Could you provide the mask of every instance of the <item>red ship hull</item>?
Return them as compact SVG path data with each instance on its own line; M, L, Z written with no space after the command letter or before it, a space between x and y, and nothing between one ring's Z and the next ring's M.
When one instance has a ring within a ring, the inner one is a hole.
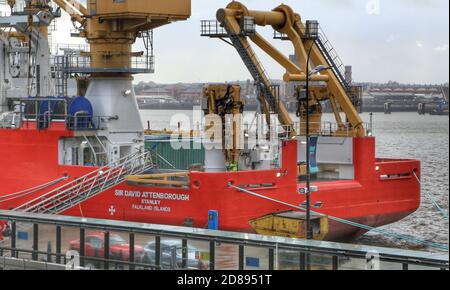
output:
M208 223L208 211L217 210L219 214L219 229L224 230L246 232L253 232L248 221L270 214L294 209L293 208L241 192L229 187L230 182L237 186L250 186L251 190L261 195L297 206L305 202L305 196L298 194L298 188L305 186L297 182L297 141L288 141L283 144L283 159L282 168L277 170L240 172L236 173L229 172L219 173L191 172L189 189L131 185L124 183L102 193L63 213L64 215L121 220L181 226L189 221L194 227L205 228ZM312 203L322 202L322 207L316 211L329 215L357 222L373 227L378 227L398 221L416 211L420 205L420 186L413 173L420 177L420 162L413 160L381 160L375 158L375 138L354 138L353 151L355 174L355 180L318 182L319 191L312 194ZM62 166L58 165L58 142L61 137L70 137L74 133L65 129L64 124L54 123L49 130L36 130L33 123L25 124L23 128L12 130L0 129L0 209L13 209L51 190L51 188L15 199L7 199L11 194L32 188L67 175L69 179L53 186L56 187L80 177L96 169L92 167ZM350 226L331 222L326 240L346 241L357 238L366 231Z

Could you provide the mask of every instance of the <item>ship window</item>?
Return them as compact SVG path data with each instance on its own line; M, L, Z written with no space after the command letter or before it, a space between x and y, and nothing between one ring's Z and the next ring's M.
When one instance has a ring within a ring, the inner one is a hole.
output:
M88 148L84 148L83 153L83 160L84 166L98 166L95 154L90 147L86 147ZM98 152L99 148L95 147L93 147L94 151L97 152Z
M122 159L130 155L132 151L132 147L130 146L122 146L120 150L120 158Z
M72 150L72 165L79 165L79 148L77 147L73 147Z

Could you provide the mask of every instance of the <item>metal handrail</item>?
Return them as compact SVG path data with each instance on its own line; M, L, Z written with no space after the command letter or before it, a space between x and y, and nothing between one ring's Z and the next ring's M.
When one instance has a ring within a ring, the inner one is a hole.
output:
M162 269L162 266L159 266L150 264L146 264L137 262L133 262L121 260L100 258L101 257L87 256L80 256L79 258L84 260L93 261L101 263L106 263L116 265L126 266L130 267L130 266L154 270ZM14 252L16 257L22 256L21 253L30 255L31 261L36 262L32 256L35 255L41 255L46 256L51 258L54 257L63 261L65 266L67 263L67 259L66 254L58 253L48 253L50 252L31 250L18 248L4 247L0 247L0 251ZM20 258L20 259L24 262L28 261L24 258ZM88 270L88 268L80 267L80 269ZM43 263L49 264L49 262L47 261ZM4 256L0 255L0 257L6 257L8 256ZM18 259L13 257L8 258ZM56 265L62 265L57 263L56 263Z
M38 128L43 129L48 129L51 123L57 121L65 122L67 129L73 131L80 131L99 130L102 128L101 124L105 123L104 119L112 118L111 117L101 116L94 116L82 115L78 114L74 116L67 114L55 114L47 112L40 114L29 114L25 112L19 113L19 112L14 114L21 117L21 122L27 124L30 122L36 122ZM80 123L83 126L79 126Z
M327 60L331 66L339 80L347 91L351 88L345 79L345 66L343 62L335 49L331 44L329 40L321 27L319 27L319 37L317 40L319 47L323 45L324 52L329 59Z
M76 196L83 194L82 189L87 186L93 185L92 186L85 196L88 197L97 181L101 182L101 178L105 172L110 173L118 169L122 169L131 164L132 166L130 172L133 174L136 167L135 161L144 161L140 170L147 170L146 161L149 156L149 152L145 152L143 153L137 152L120 160L116 166L114 162L107 166L100 168L89 173L84 176L51 191L18 207L14 210L29 212L36 209L40 209L50 201L62 197L66 196L71 194L73 190L78 190ZM105 179L102 188L104 189L107 182L113 179ZM120 175L119 175L114 184L118 183L120 179ZM113 173L114 178L116 177Z
M89 46L83 45L79 45L57 44L52 49L55 54L52 58L52 62L55 67L55 71L61 71L65 73L72 73L81 71L100 70L116 69L133 71L134 70L138 70L148 72L153 72L155 67L155 58L152 52L149 48L140 55L132 55L129 64L124 66L123 62L116 63L106 59L104 61L104 69L96 68L91 67L91 55L94 53L90 51ZM58 54L62 52L65 54Z
M217 36L228 37L228 34L224 27L216 20L201 20L201 36Z
M76 196L80 196L84 194L85 197L89 197L92 191L96 184L100 185L102 183L102 179L103 173L99 172L98 174L86 180L82 183L76 184L70 188L56 194L27 209L27 211L31 211L35 209L41 209L50 201L54 201L54 206L58 206L55 203L57 200L58 204L63 203L62 199L68 196L71 202L73 200L72 193L73 190L78 189ZM129 161L115 168L108 169L110 172L116 170L120 168L122 173L123 168L125 167L128 162L132 162L134 160L129 160ZM116 179L116 181L112 184L117 184L120 180L121 172ZM106 179L103 181L103 185L107 185L105 184L112 179ZM81 189L84 189L90 185L89 191L84 191ZM135 167L133 163L133 168L131 169L130 174L134 172ZM62 197L59 199L57 198Z
M339 135L339 137L354 137L351 133L354 128L353 128L352 124L348 123L344 123L340 124L335 122L309 122L311 127L310 132L312 135L325 136L334 136L337 132L341 133L343 132L347 133L343 135ZM306 122L295 122L294 127L297 131L297 133L301 132L302 127L306 127ZM372 124L368 123L363 123L362 125L368 133L372 133L373 127L372 129ZM287 130L288 126L280 126L285 130Z
M79 202L92 196L94 191L93 189L99 187L103 183L104 186L100 187L104 189L106 184L108 184L108 180L101 181L96 178L91 182L87 184L83 184L79 186L79 191L78 189L76 194L72 192L78 187L76 186L73 188L59 193L53 196L46 200L44 200L36 205L31 207L26 210L28 212L51 213L56 214L60 212L65 209L75 206ZM89 184L90 186L89 191L84 191ZM101 190L95 192L97 193L102 192ZM113 183L109 185L115 185ZM81 197L81 199L77 199Z
M80 229L88 229L107 233L118 232L130 235L129 241L137 235L155 236L156 250L155 256L161 256L161 241L165 239L179 239L187 245L190 241L203 242L209 243L211 254L209 258L212 271L215 267L216 247L216 243L236 245L243 247L255 247L268 249L269 268L272 270L277 268L277 256L283 251L322 256L333 261L328 264L338 271L341 267L339 260L352 258L365 260L368 253L377 252L381 262L391 262L408 269L409 265L413 265L443 269L449 269L448 255L439 255L423 252L375 247L360 245L355 245L308 240L290 239L257 235L245 233L216 231L187 227L180 227L109 220L89 219L78 217L71 217L48 215L43 215L6 211L0 211L0 219L9 221L14 230L18 223L45 225L52 225L56 227L67 227L75 230ZM301 269L307 269L305 256L296 259ZM6 247L2 250L17 254L13 250L21 251L12 242L10 247ZM245 260L244 251L239 251L239 261ZM129 256L136 257L134 247L130 247ZM56 238L56 243L61 248L61 239ZM38 252L31 249L26 250L34 253L36 258ZM156 266L161 266L161 261L155 262ZM79 230L79 239L84 237ZM31 235L38 235L38 230ZM57 236L59 231L55 231ZM105 248L106 253L109 249ZM2 249L0 246L0 254ZM45 255L49 253L41 253Z

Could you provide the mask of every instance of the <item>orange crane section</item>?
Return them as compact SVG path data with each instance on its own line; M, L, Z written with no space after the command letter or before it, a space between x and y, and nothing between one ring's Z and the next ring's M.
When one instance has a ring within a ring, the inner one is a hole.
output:
M143 31L147 31L176 21L185 20L189 18L191 14L191 0L154 0L150 1L134 0L121 1L87 0L87 7L74 0L52 0L63 9L71 16L73 21L77 22L81 25L80 30L80 36L85 37L90 45L91 50L90 55L92 69L106 69L129 68L131 64L131 58L139 53L132 52L132 45Z
M285 82L305 82L307 78L312 82L319 82L326 83L325 88L310 88L311 92L309 102L313 107L318 105L322 101L329 99L335 114L340 130L353 137L366 137L366 132L363 122L353 101L354 95L353 89L343 78L338 66L334 63L332 58L328 57L319 34L316 30L316 37L311 37L309 29L302 21L301 16L290 7L282 4L271 11L253 11L237 1L233 1L225 8L217 10L217 19L221 26L225 30L227 35L220 33L216 35L205 33L201 33L205 36L222 38L229 37L232 45L236 48L255 79L257 85L261 85L265 101L261 103L266 115L270 113L266 110L278 113L281 124L291 132L291 136L296 134L292 120L282 102L274 98L275 94L269 79L260 64L250 44L249 39L288 71L283 78ZM281 39L291 41L297 57L297 64L292 61L259 34L252 26L272 26L276 33L282 35ZM314 71L312 65L330 68L319 73L306 76L306 71ZM339 112L344 112L348 123L345 128L340 116ZM312 113L320 122L321 116L321 110ZM305 110L299 109L299 113L302 118L301 124L306 114ZM307 70L308 57L310 57L309 66ZM335 133L339 135L339 131Z

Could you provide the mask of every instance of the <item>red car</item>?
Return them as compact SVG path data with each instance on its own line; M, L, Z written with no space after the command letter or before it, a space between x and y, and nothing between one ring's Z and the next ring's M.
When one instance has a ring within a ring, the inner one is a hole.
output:
M110 260L119 261L129 262L130 253L129 252L130 247L129 243L124 240L121 236L115 234L111 234L109 241L110 245L109 256ZM90 257L103 259L105 255L104 242L104 233L95 233L85 236L85 257ZM144 248L139 246L135 246L134 249L135 260L140 261L145 252ZM80 252L80 240L75 240L70 242L70 249L76 251ZM99 262L89 261L86 266L94 266L95 268L99 268Z

